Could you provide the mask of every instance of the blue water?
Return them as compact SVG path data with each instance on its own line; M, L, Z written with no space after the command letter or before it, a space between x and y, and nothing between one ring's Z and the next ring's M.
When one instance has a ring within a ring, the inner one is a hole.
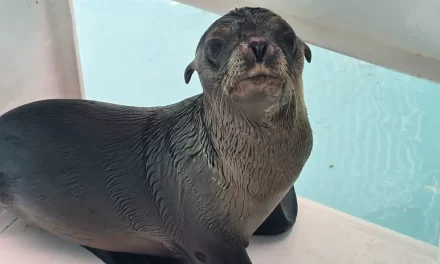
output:
M437 245L440 232L440 123L439 113L440 85L401 74L345 56L312 46L313 62L305 65L304 80L306 101L314 132L315 144L312 154L296 186L298 194L318 202L432 244ZM201 87L196 75L188 86L184 83L183 72L188 63L193 59L197 42L204 31L218 16L190 7L164 0L75 0L74 4L79 36L80 52L87 98L129 105L150 106L170 104L201 92Z

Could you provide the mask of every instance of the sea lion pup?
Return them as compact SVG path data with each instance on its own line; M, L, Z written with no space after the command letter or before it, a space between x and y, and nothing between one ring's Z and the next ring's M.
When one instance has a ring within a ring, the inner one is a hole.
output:
M296 197L292 185L298 177L311 152L312 146L312 133L303 96L302 73L305 59L310 62L312 52L281 17L264 8L239 8L230 12L213 23L199 41L194 61L189 64L184 73L186 84L197 70L203 89L203 93L172 105L161 107L132 107L86 100L44 100L24 105L10 111L0 118L0 204L33 225L85 247L107 263L181 263L240 264L252 263L245 249L252 234L273 235L285 232L293 225L297 210Z

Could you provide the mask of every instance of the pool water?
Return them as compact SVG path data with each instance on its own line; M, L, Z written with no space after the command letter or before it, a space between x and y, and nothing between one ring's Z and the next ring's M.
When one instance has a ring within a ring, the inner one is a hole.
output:
M314 150L296 185L298 194L318 202L434 245L438 245L440 232L440 124L439 111L440 85L405 75L345 56L312 46L313 62L305 65L304 80L306 101L314 134ZM74 5L79 38L79 46L87 98L128 105L151 106L170 104L201 92L201 87L196 74L189 85L184 84L183 73L188 63L193 59L196 46L201 34L219 16L167 0L109 0L105 1L75 0Z

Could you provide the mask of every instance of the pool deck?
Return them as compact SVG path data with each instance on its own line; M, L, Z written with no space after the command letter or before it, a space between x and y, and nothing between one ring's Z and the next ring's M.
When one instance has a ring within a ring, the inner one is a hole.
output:
M319 264L372 264L435 264L437 251L436 247L370 223L300 197L299 202L300 213L296 224L289 234L270 238L254 237L248 251L254 263L259 264L272 263L285 264L296 263ZM52 236L41 230L28 226L22 221L5 210L0 209L0 258L2 263L15 264L31 263L36 264L96 264L103 263L81 247Z

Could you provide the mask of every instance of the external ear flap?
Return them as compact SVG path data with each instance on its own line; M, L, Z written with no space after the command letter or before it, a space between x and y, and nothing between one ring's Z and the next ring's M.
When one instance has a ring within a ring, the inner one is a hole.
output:
M312 54L311 50L307 44L306 43L302 43L304 44L304 55L308 63L310 63L312 59Z
M186 68L184 74L185 83L188 84L190 82L192 75L193 74L195 70L194 65L194 61L190 63Z

